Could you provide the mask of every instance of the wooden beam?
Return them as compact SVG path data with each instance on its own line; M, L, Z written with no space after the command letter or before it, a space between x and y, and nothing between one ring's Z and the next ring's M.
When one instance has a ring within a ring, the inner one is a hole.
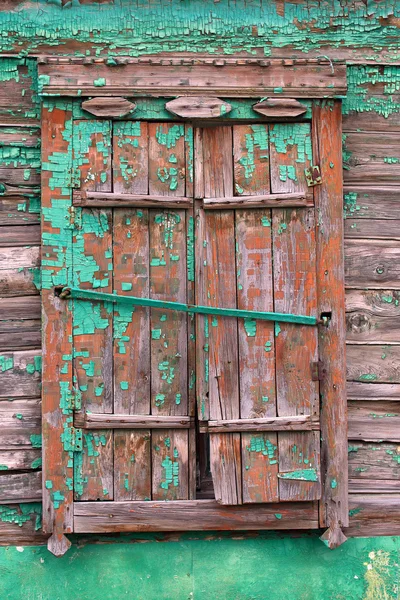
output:
M314 164L320 165L322 183L314 188L318 227L316 232L317 248L317 281L318 313L332 313L328 327L319 329L319 357L327 371L320 385L320 394L323 399L321 406L321 433L322 443L321 450L323 494L320 506L320 524L329 528L324 539L331 548L344 541L340 528L348 525L347 421L346 400L345 323L344 277L343 268L343 211L342 188L342 140L341 107L340 101L324 101L314 104L312 124L313 156Z
M167 416L116 414L101 414L87 413L83 416L79 415L75 415L75 425L87 429L154 429L187 429L193 427L193 419L188 416Z
M205 423L200 423L200 432L203 433L242 432L277 431L304 431L319 430L320 426L319 422L312 421L311 416L294 416L292 417L280 417L245 419L223 420L211 420Z
M193 206L193 199L186 197L181 197L133 194L125 194L101 192L97 192L74 190L73 195L73 204L79 206L105 208L135 207L150 208L157 208L161 210L165 208L188 208Z
M214 500L188 500L165 502L148 501L116 502L79 502L74 504L74 532L79 533L103 533L120 532L218 530L232 531L237 530L274 530L297 529L318 529L318 502L277 503L234 506L222 506Z
M224 57L220 59L201 56L194 57L147 57L136 58L125 57L116 68L99 59L92 65L90 60L69 58L63 61L49 57L39 62L39 74L42 85L41 90L43 95L84 96L124 96L129 88L129 96L203 96L258 98L274 94L279 87L281 97L310 98L334 97L344 95L346 91L346 68L344 64L335 63L334 72L330 61L318 60L269 60L253 58Z
M208 210L212 209L217 210L221 209L250 208L260 208L269 207L273 208L290 207L312 207L314 204L312 194L296 193L284 193L280 194L270 194L254 196L241 196L225 197L203 198L203 208Z

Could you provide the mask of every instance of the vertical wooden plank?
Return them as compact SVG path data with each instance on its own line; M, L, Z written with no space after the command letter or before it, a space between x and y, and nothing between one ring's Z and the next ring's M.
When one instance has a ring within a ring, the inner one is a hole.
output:
M315 228L314 209L273 209L274 311L317 316L316 283ZM288 324L276 324L275 332L277 397L278 416L309 414L317 417L319 408L318 382L312 382L312 363L317 360L317 328ZM279 433L278 440L280 481L279 492L281 500L311 500L320 498L319 439L312 433ZM277 124L270 127L271 192L307 191L304 169L311 164L312 156L310 125L306 123L291 124ZM298 470L305 471L299 475Z
M187 317L184 313L152 309L150 317L151 337L151 413L157 415L188 415ZM186 217L185 210L167 211L149 210L150 247L150 297L162 300L187 302ZM183 196L185 192L185 133L183 125L165 124L149 124L149 193L154 194L176 196ZM172 499L183 498L188 492L188 431L165 430L161 432L152 431L153 499ZM172 468L179 471L179 478L165 488L162 484L170 467L170 461L177 465ZM168 439L172 446L168 448Z
M113 307L107 303L75 300L74 305L73 327L74 343L74 372L82 397L82 410L100 413L111 413L113 409L113 360L112 319ZM73 253L74 285L83 289L99 289L110 294L113 288L112 275L112 210L85 209L77 212L76 225L73 238ZM111 170L111 125L109 121L76 121L73 141L75 175L81 190L91 190L112 191ZM74 487L76 500L113 500L113 430L102 430L95 433L84 432L83 453L75 455L75 476Z
M237 320L228 318L212 318L204 320L208 331L209 370L208 374L210 415L210 419L231 419L240 417L239 397L238 360L238 339ZM198 303L207 305L233 308L237 307L236 296L235 240L234 211L210 211L204 215L205 227L205 253L203 297L198 299ZM223 504L242 504L242 488L240 434L211 434L210 439L210 459L216 500ZM219 127L203 129L204 188L206 197L233 195L232 127Z
M313 104L313 150L316 164L320 166L322 182L314 191L318 221L317 234L318 312L332 312L331 320L328 327L319 329L319 355L326 369L326 375L320 385L320 389L323 400L321 408L322 456L323 474L323 494L320 506L320 525L329 527L323 538L330 547L334 547L346 540L340 528L348 526L347 409L346 399L345 320L343 257L342 160L342 146L341 101L324 101Z
M116 305L114 309L114 412L121 414L150 414L150 324L148 308ZM119 295L131 295L149 297L149 234L148 209L114 209L113 230L114 277L114 291ZM143 500L151 498L151 430L138 430L124 431L114 430L114 499L118 501L127 500ZM113 134L113 190L117 193L127 193L146 194L148 190L148 124L130 121L115 123Z
M271 209L237 210L235 219L236 239L237 301L239 309L262 311L273 311L272 262L271 233ZM238 320L239 354L240 414L242 418L257 418L276 415L274 327L272 323L250 320ZM278 484L277 435L272 433L258 435L241 433L242 459L243 503L274 502L279 499ZM236 193L244 193L248 195L266 194L270 192L268 125L239 125L233 127L234 145L234 169Z
M72 314L70 304L54 296L53 285L70 285L72 265L70 261L72 242L72 231L66 218L72 203L70 172L72 168L72 103L58 105L57 101L44 104L42 112L42 289L43 323L42 420L43 446L43 532L51 535L48 544L49 550L57 556L63 555L71 544L64 534L73 532L73 453L63 436L68 433L73 420L72 411L62 404L62 398L72 385Z
M187 352L188 368L187 380L188 384L188 414L194 418L196 408L196 384L195 380L196 374L196 353L195 330L196 323L194 314L187 315L187 342L188 348ZM194 216L195 210L194 207L186 211L186 239L187 247L186 252L187 274L187 301L190 305L195 303L195 259L194 236ZM194 134L192 125L186 124L185 129L185 193L186 197L194 197ZM188 448L189 456L188 461L189 483L189 499L196 499L196 431L194 427L188 431Z

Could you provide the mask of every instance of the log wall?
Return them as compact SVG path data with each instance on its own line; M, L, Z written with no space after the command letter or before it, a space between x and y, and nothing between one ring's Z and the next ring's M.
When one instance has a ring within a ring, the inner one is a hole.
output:
M79 8L66 2L52 4L42 0L23 10L24 20L17 10L19 2L7 0L0 7L0 28L9 33L0 39L0 222L0 503L0 544L40 542L41 451L40 408L41 343L40 334L40 188L40 120L36 56L41 53L87 55L110 53L132 54L191 50L197 47L215 54L237 47L277 56L323 55L348 60L348 94L343 103L344 195L347 332L347 367L349 419L350 535L400 534L400 119L400 65L400 54L395 45L399 24L396 6L386 2L385 8L368 9L358 1L345 15L336 3L323 10L309 2L286 5L278 0L265 10L248 4L231 9L224 28L201 11L186 20L177 3L160 3L159 12L165 18L157 18L157 27L147 13L109 6L108 0L97 5L96 12L88 0L81 0ZM226 3L209 4L217 17ZM357 35L352 31L357 17Z

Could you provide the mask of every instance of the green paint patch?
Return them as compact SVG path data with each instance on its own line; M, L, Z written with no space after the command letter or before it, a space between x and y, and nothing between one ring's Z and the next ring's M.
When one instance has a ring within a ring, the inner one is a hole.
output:
M121 390L128 390L129 386L129 383L126 381L122 381L121 380L120 385Z
M252 453L260 453L264 456L268 458L269 464L272 465L277 463L277 456L276 452L277 450L277 446L271 443L271 441L267 437L261 436L253 436L250 441L250 445L246 447L247 452Z
M256 335L256 320L247 318L245 318L244 321L244 326L246 333L247 337L255 337Z
M21 504L9 506L7 505L0 505L0 522L15 524L21 527L29 521L34 521L34 530L39 531L41 527L42 509L42 505L39 503L21 503Z
M93 85L96 87L104 87L106 84L106 79L102 77L99 77L93 81Z
M367 374L362 374L359 376L359 380L362 381L376 381L378 378L379 377L375 374L369 373Z
M39 434L34 434L30 435L30 441L33 448L41 448L42 446L42 436Z
M308 469L302 469L291 471L292 472L280 473L278 474L278 478L288 480L292 480L309 481L314 482L318 481L318 477L316 469L312 468Z

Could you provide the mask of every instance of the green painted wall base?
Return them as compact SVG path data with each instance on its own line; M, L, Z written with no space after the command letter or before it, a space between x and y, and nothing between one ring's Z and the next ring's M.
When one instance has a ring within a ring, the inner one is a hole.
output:
M398 598L397 583L399 574L398 557L400 546L400 537L364 538L352 539L334 551L328 549L313 535L303 537L256 535L252 538L243 539L221 535L211 540L206 535L176 536L175 541L162 541L162 536L127 538L123 543L74 545L63 558L57 559L49 553L45 547L0 547L0 600L110 600L126 598L130 600L388 600Z

